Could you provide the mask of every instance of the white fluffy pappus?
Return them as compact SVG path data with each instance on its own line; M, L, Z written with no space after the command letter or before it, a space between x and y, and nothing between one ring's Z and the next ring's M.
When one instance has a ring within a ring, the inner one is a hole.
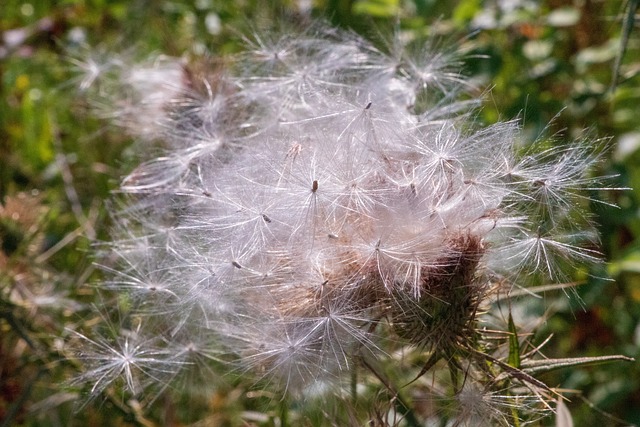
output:
M417 367L420 376L444 360L450 371L456 398L468 408L460 417L474 421L495 398L506 402L486 410L492 420L508 425L515 399L498 393L515 382L534 391L536 403L554 394L516 366L498 363L476 323L497 287L525 286L542 275L548 281L559 280L566 265L598 261L591 224L584 211L585 191L603 186L589 171L598 160L601 147L584 141L567 146L522 150L518 124L513 121L482 127L473 119L474 102L463 99L469 85L460 71L460 55L437 47L407 50L397 41L387 53L356 35L317 25L298 35L259 35L247 40L247 50L210 74L197 78L181 60L162 57L137 65L114 61L107 76L89 64L81 88L99 85L103 105L112 105L112 116L136 138L161 140L162 156L146 159L122 183L126 207L117 214L112 252L120 261L105 270L112 275L106 287L127 295L132 314L145 317L138 334L160 335L153 345L184 343L181 359L170 351L153 350L152 357L130 357L115 349L106 366L90 366L82 379L95 382L92 392L100 392L121 373L132 392L140 391L128 363L158 365L165 356L169 382L177 371L199 368L208 360L235 366L234 372L252 371L267 386L292 395L314 387L314 382L339 383L358 369L374 370L366 358L388 359L401 348L428 355L426 364ZM458 383L467 365L486 376L482 390ZM104 349L103 343L79 335L85 341ZM499 391L484 391L489 383ZM152 374L141 367L137 375Z

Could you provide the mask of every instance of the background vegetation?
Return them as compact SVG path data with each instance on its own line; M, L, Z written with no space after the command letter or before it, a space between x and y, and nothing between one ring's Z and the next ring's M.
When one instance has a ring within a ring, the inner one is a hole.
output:
M35 1L3 0L0 11L0 425L179 425L208 417L210 425L242 425L252 412L251 401L228 390L190 407L167 399L158 411L143 414L135 402L123 402L116 396L89 403L80 413L71 413L80 391L61 385L79 373L65 347L65 325L102 321L91 304L99 297L90 285L100 278L92 266L91 249L94 239L108 239L108 198L121 176L132 168L130 141L88 112L87 102L78 92L82 82L73 62L105 50L141 52L160 51L170 55L192 57L225 55L240 50L243 33L280 22L316 16L374 38L397 31L413 35L425 35L463 44L470 52L465 71L479 86L490 89L479 119L485 123L518 116L532 139L547 127L561 139L589 134L597 138L611 138L601 173L618 175L611 186L636 190L611 191L605 197L619 208L594 203L594 219L601 226L602 248L608 263L589 273L576 272L577 294L550 293L530 311L548 316L539 336L554 335L546 351L552 358L622 354L640 359L640 120L640 37L635 24L638 1L608 0L421 0L217 1L139 0ZM566 369L543 378L549 385L582 391L569 404L576 425L640 425L640 364L619 363L586 368ZM254 413L255 425L270 425L272 418Z

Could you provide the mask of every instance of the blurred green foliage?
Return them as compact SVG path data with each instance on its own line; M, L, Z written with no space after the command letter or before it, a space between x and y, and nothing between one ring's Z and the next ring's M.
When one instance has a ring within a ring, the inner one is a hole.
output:
M640 36L633 28L638 1L486 0L308 0L269 2L258 1L100 0L33 1L2 0L0 12L0 425L173 425L195 421L194 413L207 418L210 425L241 425L238 413L254 410L254 425L272 425L274 417L258 415L257 399L241 399L234 389L222 390L202 404L166 400L163 412L142 415L134 403L123 404L116 395L87 405L81 412L70 412L79 395L64 383L77 374L78 367L65 358L65 324L100 320L91 305L97 294L89 284L98 278L91 264L91 241L108 237L108 195L132 161L127 139L87 113L89 106L79 93L80 82L72 60L85 55L99 55L100 50L160 51L170 55L192 57L227 55L240 49L241 35L258 28L320 18L380 40L395 31L409 37L435 37L461 45L469 53L465 72L478 86L490 88L478 120L487 122L518 117L531 140L544 133L558 138L607 138L607 152L600 173L611 177L606 185L618 189L594 195L593 214L602 234L602 248L608 262L593 271L575 273L582 283L574 294L552 293L526 306L526 312L549 318L537 332L540 338L555 334L545 352L550 358L622 354L640 359L640 126ZM581 390L569 405L576 426L640 424L640 365L616 363L596 367L568 369L548 374L543 380L556 387ZM624 44L625 27L632 30Z

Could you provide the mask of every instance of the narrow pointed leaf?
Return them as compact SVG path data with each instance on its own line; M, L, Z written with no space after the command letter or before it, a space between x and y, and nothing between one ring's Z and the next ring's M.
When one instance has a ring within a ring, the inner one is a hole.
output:
M523 362L521 366L522 371L530 374L534 374L568 367L589 365L612 362L613 361L633 361L636 359L620 355L610 355L612 356L589 357L575 358L553 359L532 360Z

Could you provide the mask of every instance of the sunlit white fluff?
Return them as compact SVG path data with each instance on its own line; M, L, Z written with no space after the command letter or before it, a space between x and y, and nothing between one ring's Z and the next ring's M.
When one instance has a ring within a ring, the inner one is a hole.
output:
M137 65L118 64L119 80L110 82L114 120L141 140L162 139L161 156L149 156L123 180L120 191L130 197L116 217L118 226L111 246L118 263L104 269L113 276L104 285L128 296L132 314L146 317L139 333L163 337L151 342L161 350L142 350L145 340L133 347L126 338L124 350L78 335L97 350L86 355L89 370L82 378L96 382L91 392L99 392L121 373L130 391L139 392L131 369L167 371L166 381L193 367L206 374L201 364L229 362L236 373L251 370L266 385L294 395L321 379L325 385L354 373L365 354L388 357L386 346L406 346L446 360L451 371L462 370L458 357L470 364L486 363L474 352L484 337L476 328L477 317L497 283L524 286L541 275L557 281L567 265L598 260L597 252L587 246L593 241L588 219L581 212L582 191L599 185L589 172L599 153L584 143L559 147L522 150L516 121L480 127L471 111L477 102L459 100L469 84L459 71L459 54L431 47L412 50L411 54L396 40L387 54L355 35L316 26L299 35L257 35L247 41L247 50L203 80L190 76L181 60L162 57ZM486 416L500 423L511 415L495 402L499 395L467 385L457 393L465 423ZM87 62L83 90L101 80L98 68ZM579 230L571 221L574 217L581 219Z

